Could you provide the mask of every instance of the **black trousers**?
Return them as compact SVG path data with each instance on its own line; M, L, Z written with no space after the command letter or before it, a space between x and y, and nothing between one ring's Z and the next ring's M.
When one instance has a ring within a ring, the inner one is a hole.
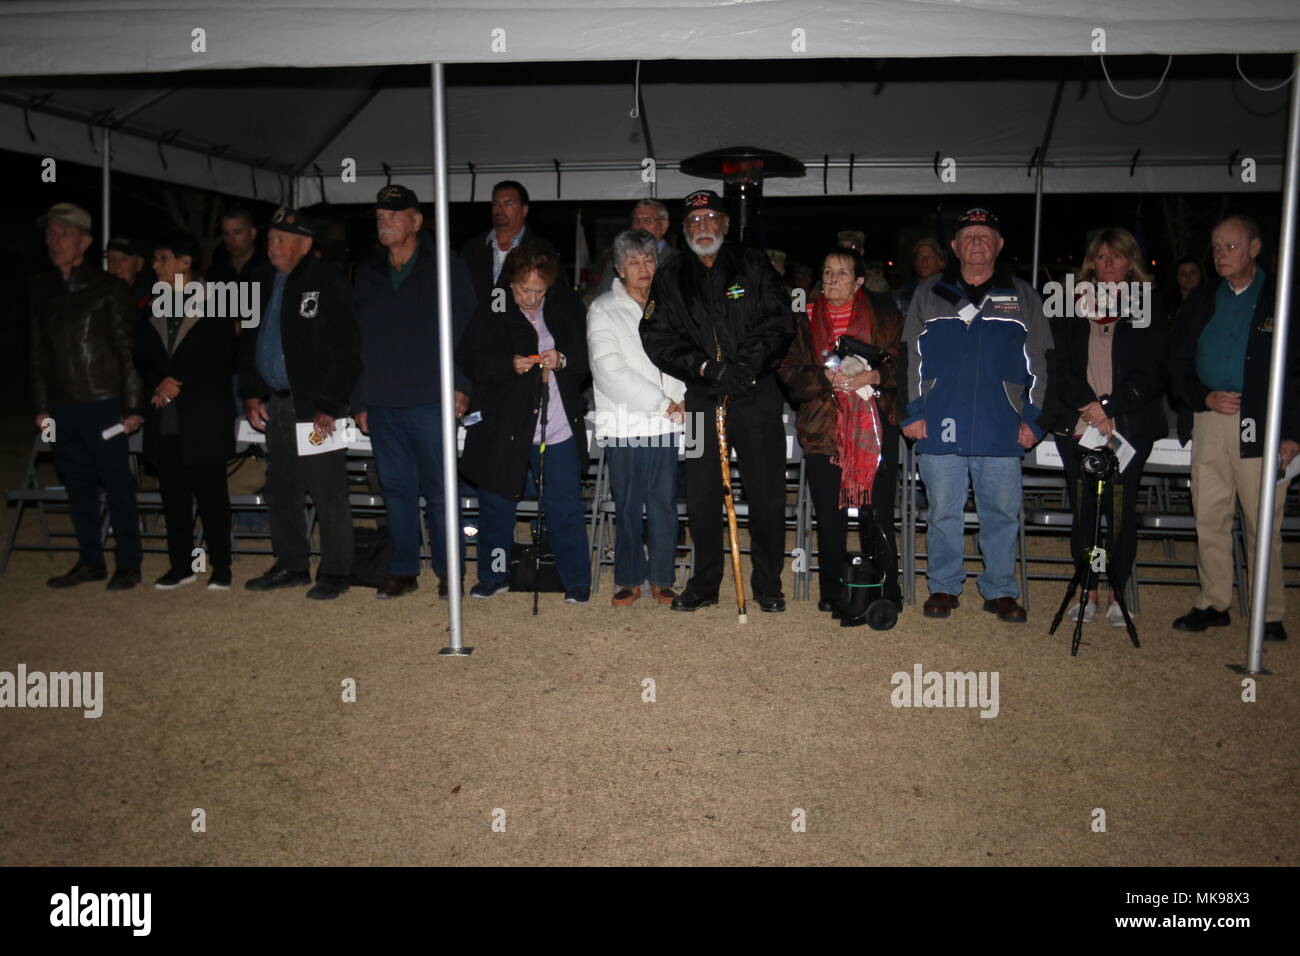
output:
M1152 442L1134 446L1135 454L1127 469L1107 484L1102 501L1102 521L1099 545L1107 549L1106 574L1112 588L1121 591L1130 574L1136 553L1137 533L1135 518L1137 499L1143 468L1152 448ZM1096 510L1096 480L1083 475L1081 463L1084 451L1073 437L1057 435L1056 442L1063 462L1072 508L1071 552L1077 567L1089 561L1088 551L1092 541ZM1088 590L1098 587L1098 575L1090 570L1086 584Z
M785 552L785 434L782 422L783 400L773 375L766 374L746 397L728 404L727 435L730 446L736 451L745 501L748 505L752 571L751 584L753 596L781 596L781 577ZM717 596L724 572L723 524L725 520L721 468L715 418L718 401L688 389L685 401L693 438L685 463L687 504L695 550L695 568L687 588L708 596Z
M196 501L203 526L208 568L229 570L231 563L231 515L225 460L215 460L187 464L182 460L180 436L162 436L159 442L156 466L167 531L168 552L172 571L185 576L193 572L193 509Z
M809 491L817 522L819 596L821 600L836 600L840 597L843 568L848 548L848 511L839 507L841 469L826 455L810 454L805 457ZM899 464L899 427L884 424L881 459L874 483L870 508L875 527L881 532L874 539L882 544L884 577L882 597L900 603L902 598L899 583L895 517L894 513ZM866 516L859 514L859 546L868 556L874 552L873 541L868 538Z
M351 573L354 545L345 452L339 451L300 457L297 452L296 419L292 397L273 397L268 404L267 447L268 454L267 491L272 545L277 564L288 571L308 571L311 551L304 509L304 495L310 492L320 526L321 556L318 574L347 576Z

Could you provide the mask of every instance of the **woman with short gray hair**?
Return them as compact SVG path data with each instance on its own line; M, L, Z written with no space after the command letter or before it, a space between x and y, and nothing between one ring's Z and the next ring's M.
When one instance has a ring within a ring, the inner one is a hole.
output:
M616 277L610 290L593 300L587 316L587 336L596 409L596 438L604 447L616 509L613 606L629 606L641 596L641 584L648 580L652 595L659 604L672 604L677 526L675 495L677 464L677 433L684 416L685 383L661 372L646 355L638 331L657 265L657 242L651 233L638 229L621 232L614 241L613 255ZM649 557L642 547L643 514Z

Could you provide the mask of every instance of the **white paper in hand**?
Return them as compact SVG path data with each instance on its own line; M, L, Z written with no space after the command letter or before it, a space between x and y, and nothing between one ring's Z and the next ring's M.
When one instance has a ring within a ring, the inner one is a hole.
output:
M301 422L295 424L298 456L315 455L345 450L353 437L359 433L351 418L335 419L335 428L332 434L324 436L317 436L313 422Z
M103 430L101 433L103 439L108 440L119 435L124 433L125 429L121 422Z

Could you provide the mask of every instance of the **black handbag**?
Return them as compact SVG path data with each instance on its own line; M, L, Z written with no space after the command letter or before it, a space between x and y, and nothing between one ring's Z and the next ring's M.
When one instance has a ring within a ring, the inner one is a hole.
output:
M553 552L547 540L543 538L540 545L540 566L537 557L538 546L516 542L512 544L508 579L510 590L524 592L560 593L564 591Z

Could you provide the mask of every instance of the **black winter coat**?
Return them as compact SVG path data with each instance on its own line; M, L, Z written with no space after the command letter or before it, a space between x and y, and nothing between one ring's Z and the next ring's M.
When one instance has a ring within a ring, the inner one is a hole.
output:
M298 422L311 421L318 412L336 418L349 414L351 393L361 370L358 335L352 312L352 294L347 281L337 268L308 254L288 276L282 300L281 339ZM273 287L272 283L262 285L262 315L258 328L245 328L240 335L241 374L240 391L243 398L267 399L271 391L256 369L256 345Z
M178 413L182 460L187 464L212 461L225 461L233 454L235 409L231 383L237 347L235 324L239 319L212 317L189 317L183 320L178 332L174 351L169 355L166 346L166 319L152 316L139 329L137 345L137 363L146 394L151 396L163 378L172 377L182 384L174 405ZM144 455L152 461L157 461L162 411L150 403L145 414L144 433Z
M1196 368L1197 345L1200 334L1213 316L1217 291L1223 279L1202 283L1190 296L1180 312L1170 356L1170 389L1179 400L1178 437L1185 444L1192 436L1194 413L1207 410L1205 400L1210 391L1199 379ZM1267 274L1257 301L1247 344L1241 400L1241 420L1255 420L1255 441L1241 441L1240 453L1243 458L1261 458L1267 418L1267 400L1276 298L1276 280ZM1300 336L1293 327L1288 337L1288 352L1284 382L1281 436L1283 440L1300 441ZM1300 313L1300 295L1293 295L1291 310L1292 322Z
M482 413L481 421L467 428L461 465L464 474L478 486L517 501L523 494L534 433L539 419L542 382L539 365L520 376L513 370L513 356L538 354L538 335L507 289L505 313L492 312L490 299L480 304L458 350L460 364L472 381L471 410ZM586 311L580 299L558 280L547 293L543 307L543 318L555 341L555 348L566 357L566 368L554 370L563 408L548 407L548 417L564 414L576 440L571 444L583 471L589 463L584 419L585 407L584 392L590 379L586 334Z
M1098 396L1087 382L1088 347L1091 321L1082 317L1058 317L1051 319L1054 347L1048 375L1048 410L1040 419L1040 426L1053 433L1072 435L1079 417L1078 409L1092 402L1104 399L1103 405L1114 420L1116 429L1135 446L1167 437L1168 427L1163 401L1166 386L1168 341L1163 309L1153 302L1146 327L1135 327L1131 318L1116 319L1111 334L1112 390L1108 396Z
M756 377L772 372L786 353L795 328L790 300L782 293L779 277L764 252L732 243L723 243L712 267L706 268L695 253L681 252L656 273L639 332L647 354L657 367L687 383L688 390L716 396L718 390L700 375L701 364L716 359L747 364Z

